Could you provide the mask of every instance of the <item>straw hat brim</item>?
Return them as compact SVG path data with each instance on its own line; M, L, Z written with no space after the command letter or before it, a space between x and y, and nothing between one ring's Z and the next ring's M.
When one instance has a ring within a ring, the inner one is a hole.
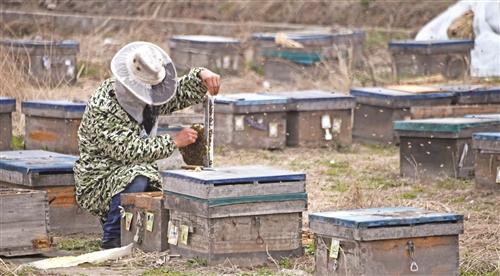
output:
M165 51L154 44L147 42L138 41L127 44L116 53L111 62L111 70L114 77L132 93L136 97L143 102L149 105L161 105L166 103L175 95L177 83L175 78L177 77L175 67L171 59ZM150 85L137 80L132 74L128 68L128 60L135 52L139 48L146 45L153 47L159 51L163 57L165 69L165 77L162 82L156 85Z

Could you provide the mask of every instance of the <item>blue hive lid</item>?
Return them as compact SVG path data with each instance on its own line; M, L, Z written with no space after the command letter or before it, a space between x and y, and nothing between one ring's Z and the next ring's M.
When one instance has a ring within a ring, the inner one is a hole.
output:
M468 128L485 126L492 125L496 125L500 124L500 120L490 119L468 118L433 118L429 119L412 120L400 121L394 121L394 130L425 132L460 132L460 131Z
M3 45L18 47L45 47L68 48L78 48L79 46L79 42L74 40L63 40L59 41L41 40L16 40L6 39L0 41L0 44Z
M0 97L0 105L15 105L16 101L16 99L7 97Z
M313 102L322 101L330 101L350 99L355 99L351 95L347 95L343 94L320 90L304 90L302 91L280 92L272 95L283 96L289 98L293 102L300 102L315 101Z
M304 32L286 32L287 37L292 40L300 42L316 41L321 40L330 40L334 37L334 33L312 31L310 32L302 31ZM252 33L252 40L269 41L275 41L276 35L278 33Z
M495 113L497 114L473 114L465 115L465 118L469 118L486 119L491 119L500 120L500 113Z
M72 173L74 164L78 158L74 156L39 150L24 150L22 151L8 151L0 152L0 169L11 171L15 171L27 174L30 173L42 173L65 172Z
M238 44L241 42L235 38L219 36L199 35L177 35L170 38L170 41L177 42L188 42L200 44Z
M186 179L195 183L202 184L211 184L216 185L233 184L264 183L288 182L297 181L304 181L307 176L303 173L277 169L264 166L240 166L236 167L216 168L202 171L184 170L170 170L162 172L163 177Z
M438 47L454 45L468 45L472 47L474 46L474 40L464 39L454 39L450 40L396 40L388 42L389 48L423 48Z
M360 209L340 211L314 213L309 215L309 220L331 224L347 228L365 228L384 227L405 226L434 223L450 223L463 221L463 215L461 215L450 213L439 213L411 207L397 207L393 208L380 208Z
M479 133L474 133L473 135L473 139L475 140L479 140L496 141L500 141L500 132L481 132Z
M362 97L382 99L394 99L415 100L426 99L449 98L454 96L453 92L447 91L443 91L438 88L437 87L435 92L417 93L411 92L385 88L381 87L366 87L362 88L353 88L350 90L350 94L357 97Z
M61 110L71 112L79 112L83 113L86 107L86 103L82 102L75 102L59 100L31 100L29 101L23 101L21 105L23 109L24 108L42 109Z
M286 104L288 102L287 98L282 96L262 94L256 93L237 93L239 94L220 95L215 97L215 103L220 104L233 104L237 106L258 105Z

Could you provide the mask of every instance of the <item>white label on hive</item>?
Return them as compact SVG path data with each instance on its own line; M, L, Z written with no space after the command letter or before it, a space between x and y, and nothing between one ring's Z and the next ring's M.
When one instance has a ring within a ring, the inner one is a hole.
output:
M500 166L498 167L497 167L496 182L498 184L500 184Z
M269 125L269 137L274 138L278 137L278 123L274 122L270 122Z
M341 132L342 120L342 119L337 118L333 120L332 131L334 133L339 133Z
M172 221L169 221L168 224L168 243L173 245L177 245L178 241L178 227L173 224Z
M224 56L223 59L223 68L226 69L230 68L231 64L231 57L229 56Z
M42 59L43 66L46 70L50 70L51 66L51 61L49 57L47 56L43 56Z
M181 225L180 228L180 243L186 245L187 245L188 242L189 228L187 225Z
M150 232L154 231L153 230L154 224L154 213L147 212L146 215L146 230Z
M234 117L235 126L234 127L235 131L243 131L244 129L244 117L243 115L239 115Z
M338 259L338 257L340 246L340 241L335 239L332 239L330 248L329 257L333 259Z

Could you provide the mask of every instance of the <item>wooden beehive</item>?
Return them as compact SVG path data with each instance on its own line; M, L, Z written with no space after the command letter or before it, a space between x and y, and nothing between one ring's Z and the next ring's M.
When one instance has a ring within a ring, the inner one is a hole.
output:
M307 90L281 93L275 95L287 97L289 101L287 108L287 146L319 147L345 145L351 144L352 140L352 127L353 109L355 106L355 98L351 96L319 90Z
M69 154L79 154L77 135L78 129L84 112L86 107L86 103L63 101L54 101L41 100L37 101L22 101L22 112L25 117L25 149L40 149Z
M160 252L168 249L167 236L167 226L169 219L169 214L168 210L164 208L163 192L147 192L143 193L126 193L121 195L121 206L124 208L125 214L122 218L121 225L121 242L123 246L127 245L131 243L135 243L136 247L146 252Z
M469 76L470 66L470 52L474 47L474 40L467 40L458 39L454 40L426 40L422 41L410 40L391 41L388 46L392 56L393 75L397 80L409 77L416 77L440 74L444 77L450 79L463 79Z
M269 80L275 80L285 82L296 81L298 76L309 75L317 77L324 74L326 70L322 65L327 64L334 66L339 57L347 59L349 64L360 66L362 62L363 52L362 52L365 35L363 31L341 31L332 33L323 31L297 31L295 32L285 32L287 38L303 45L303 48L286 48L275 43L277 33L253 33L252 38L255 45L254 58L258 63L262 63L265 77Z
M15 188L26 188L46 191L48 196L49 204L50 230L54 232L63 234L84 233L99 233L101 229L98 218L92 216L77 205L75 195L75 182L73 172L73 167L77 157L74 156L39 150L25 150L23 151L8 151L0 152L0 187Z
M243 69L244 62L240 41L234 38L217 36L199 35L176 35L169 39L170 54L178 71L186 71L194 67L206 67L221 73L232 74L236 74Z
M219 96L215 97L215 133L214 138L216 146L231 146L239 148L249 148L280 149L285 147L286 143L286 106L288 101L285 97L250 93L242 93Z
M389 89L380 87L367 87L365 88L352 88L350 94L356 98L356 106L354 110L353 137L354 141L390 145L397 144L397 137L395 137L393 129L393 121L400 120L407 120L411 119L410 107L415 106L424 106L447 105L451 104L454 96L452 92L441 91L437 88L422 87L422 90L415 92L417 86L413 89L399 88L397 87Z
M432 179L449 177L458 178L469 178L473 177L474 171L474 152L472 148L472 136L474 132L489 131L500 131L500 120L496 119L460 118L435 118L433 119L428 119L404 121L398 121L394 122L394 128L400 140L400 172L403 177L422 178Z
M0 97L0 150L7 150L11 148L12 138L12 112L15 112L16 106L16 101L14 98Z
M48 233L49 229L49 211L47 193L43 191L9 188L0 188L0 256L13 256L39 254L49 250L51 245L51 240Z
M23 69L32 83L41 86L59 86L63 84L73 84L76 82L77 70L77 55L79 51L79 43L73 40L53 41L23 40L10 40L0 40L0 46L8 50L10 55L15 59L18 66Z
M176 170L163 172L165 197L165 207L170 210L169 234L170 251L174 254L180 254L186 257L195 257L206 259L209 265L224 263L228 260L234 265L245 266L253 266L265 263L268 258L268 254L275 258L302 255L301 231L302 227L302 212L307 208L307 195L305 191L305 174L257 166L243 166L239 167L218 168L196 171Z
M485 105L489 104L500 103L500 87L491 87L476 85L473 86L465 87L461 89L457 89L454 91L456 95L456 101L455 99L456 104L478 104Z
M475 178L475 182L477 186L482 188L499 189L500 187L500 132L486 132L482 133L475 133L473 136L473 148L475 151L476 156L474 168Z
M399 207L395 208L383 208L361 209L331 212L314 213L309 215L309 227L315 234L316 249L315 258L315 275L323 276L330 275L458 275L459 257L459 234L463 233L463 216L450 213L438 213L421 209L408 207Z

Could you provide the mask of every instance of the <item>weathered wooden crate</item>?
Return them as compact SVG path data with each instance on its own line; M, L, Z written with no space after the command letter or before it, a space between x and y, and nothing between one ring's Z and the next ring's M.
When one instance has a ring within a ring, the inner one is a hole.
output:
M463 105L453 105L431 106L412 106L410 109L412 119L438 118L447 117L457 117L477 114L481 114L500 113L500 104L465 104Z
M240 167L217 168L200 171L175 170L163 172L165 197L165 207L170 210L169 234L170 249L172 253L188 257L195 257L206 259L209 265L223 263L229 260L232 265L253 266L265 263L268 258L268 254L275 258L301 255L303 251L301 235L302 223L302 212L307 208L307 195L305 191L305 174L257 166L243 166Z
M286 110L288 101L285 97L250 93L243 93L220 96L215 97L215 132L214 141L216 146L221 146L226 145L241 148L249 148L280 149L285 147L286 143Z
M39 101L22 101L22 112L25 116L25 149L42 149L61 153L74 154L79 154L77 136L77 132L84 112L86 107L86 103L77 102L37 100Z
M349 145L352 141L352 131L353 109L355 106L355 98L349 95L317 90L307 90L274 94L277 95L287 97L289 101L287 108L287 146L302 146L311 147Z
M253 33L252 38L255 45L254 56L256 61L263 64L264 74L268 79L287 82L296 80L298 76L309 75L317 76L325 71L324 66L317 66L327 63L331 63L330 66L334 66L340 57L344 58L354 65L360 67L363 60L363 45L365 37L365 33L361 31L341 31L332 33L321 31L302 31L298 32L285 32L288 38L302 44L305 48L283 48L275 44L276 33Z
M12 138L12 112L15 112L16 106L16 101L14 98L0 97L0 150L7 150L11 148Z
M353 136L354 141L381 144L386 145L398 143L397 137L394 135L393 126L393 121L400 120L407 120L411 119L410 107L417 106L425 106L448 105L452 103L454 94L452 92L438 91L434 88L422 87L422 90L417 90L418 87L408 87L409 89L405 87L400 88L396 87L390 89L379 87L368 87L364 88L352 88L350 94L356 97L356 107L354 111Z
M79 43L73 40L53 41L21 40L13 40L5 39L0 41L0 46L7 50L11 56L15 59L17 64L25 71L31 82L37 85L44 86L58 86L62 84L73 84L76 82L77 68L77 55L79 51Z
M169 39L170 54L178 71L185 71L200 66L210 68L218 72L229 74L236 74L243 69L244 63L243 55L240 41L234 38L217 36L197 35L176 35Z
M472 148L472 136L474 132L489 131L500 131L500 120L496 119L460 118L436 118L434 119L428 119L404 121L398 121L394 122L394 128L400 140L400 172L403 177L422 178L430 179L451 177L456 178L469 178L473 177L474 171L474 152Z
M383 208L361 209L331 212L315 213L309 215L309 227L315 234L316 249L315 258L315 275L459 275L459 234L463 233L463 216L451 213L438 213L421 209L408 207L398 207L396 208Z
M13 256L39 254L49 250L51 245L51 240L48 233L49 229L49 210L47 196L47 192L34 190L9 188L0 188L0 256Z
M446 78L451 79L463 79L469 76L470 66L470 52L474 47L474 40L463 40L427 40L423 41L409 40L391 41L388 46L392 56L393 75L398 80L403 78L435 75L440 74Z
M146 252L152 252L156 251L160 252L168 249L167 236L167 226L169 219L169 214L168 210L164 208L163 192L146 192L144 193L127 193L121 195L121 206L124 208L125 214L122 218L121 227L121 242L123 246L127 245L133 242L137 247Z
M456 98L455 102L458 104L480 104L485 105L489 104L500 103L500 87L491 87L476 85L471 86L460 89L454 91L456 94Z
M474 169L475 175L475 181L477 186L482 188L499 189L500 187L500 132L486 132L482 133L475 133L473 136L473 148L476 154L475 165Z
M0 152L0 187L15 188L26 188L46 191L48 196L49 204L50 230L54 232L63 234L84 233L99 233L101 229L98 218L91 216L88 212L84 211L77 205L75 195L75 182L73 172L73 167L77 157L74 156L39 150L25 150L23 151L8 151Z

